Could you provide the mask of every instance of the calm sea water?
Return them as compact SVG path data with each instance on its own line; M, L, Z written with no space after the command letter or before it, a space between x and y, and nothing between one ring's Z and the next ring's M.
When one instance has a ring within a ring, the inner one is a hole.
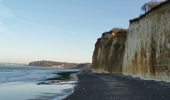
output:
M0 67L0 100L36 100L59 100L67 96L73 92L74 88L74 83L77 81L71 81L56 83L50 84L46 84L38 85L38 83L42 82L49 78L59 77L56 75L58 74L52 74L54 73L66 71L77 71L77 69L63 69L49 68L43 67L27 66L13 65L1 64Z

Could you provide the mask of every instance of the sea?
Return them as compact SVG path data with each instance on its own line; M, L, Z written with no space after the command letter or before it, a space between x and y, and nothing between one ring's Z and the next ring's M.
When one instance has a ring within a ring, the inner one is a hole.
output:
M46 80L52 78L60 77L60 76L56 74L60 72L75 71L79 71L79 69L61 69L45 67L31 66L22 65L10 64L0 64L0 100L61 100L69 95L74 92L74 86L75 86L77 81L76 78L71 80L63 81L56 81L50 82ZM48 84L39 84L41 83L50 83Z

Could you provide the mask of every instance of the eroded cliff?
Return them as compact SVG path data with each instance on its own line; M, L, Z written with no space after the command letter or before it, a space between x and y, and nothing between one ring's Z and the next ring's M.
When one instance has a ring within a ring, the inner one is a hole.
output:
M93 62L92 66L97 70L102 71L117 72L121 72L122 70L123 59L125 47L126 35L127 35L127 31L128 30L115 28L111 30L111 31L103 33L101 38L98 39L96 45L95 44L95 49L93 55Z
M170 2L165 2L146 14L136 19L130 21L129 32L127 37L125 54L123 64L123 72L128 74L133 75L139 76L145 78L154 78L160 80L170 80Z
M112 31L103 33L102 37L98 39L95 48L93 55L92 67L97 70L103 71L114 72L122 72L125 74L127 74L144 78L160 80L166 81L170 81L170 1L167 1L157 6L145 14L139 17L130 21L129 30L128 29L127 39L126 36L126 30L120 31L117 30L122 30L120 29L116 29L117 31L113 29Z

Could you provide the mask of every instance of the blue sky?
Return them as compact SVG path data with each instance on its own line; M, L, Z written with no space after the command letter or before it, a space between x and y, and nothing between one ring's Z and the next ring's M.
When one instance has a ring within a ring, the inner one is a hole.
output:
M129 23L129 19L135 18L141 14L140 8L145 2L150 0L0 0L0 50L0 62L21 63L27 63L31 61L40 60L52 60L56 61L77 62L91 62L91 58L96 40L101 36L102 32L108 31L115 27L128 28Z

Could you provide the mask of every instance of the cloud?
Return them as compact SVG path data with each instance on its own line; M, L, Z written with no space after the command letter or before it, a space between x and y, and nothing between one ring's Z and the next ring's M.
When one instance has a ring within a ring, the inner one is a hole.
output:
M13 15L13 14L9 8L3 5L4 0L0 0L0 30L1 34L4 33L4 34L9 31L8 30L3 24L3 21L6 19L8 19L14 16Z
M6 7L2 5L0 5L0 17L1 19L6 18L11 18L13 15L9 8Z
M4 5L3 4L3 0L0 0L0 19L4 19L13 17L13 14L9 8Z

